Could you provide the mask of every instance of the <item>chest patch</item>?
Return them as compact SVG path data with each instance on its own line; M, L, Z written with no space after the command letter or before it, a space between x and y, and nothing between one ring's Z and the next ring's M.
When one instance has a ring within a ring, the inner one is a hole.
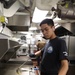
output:
M53 51L53 47L51 46L49 46L47 51L48 53L52 53Z

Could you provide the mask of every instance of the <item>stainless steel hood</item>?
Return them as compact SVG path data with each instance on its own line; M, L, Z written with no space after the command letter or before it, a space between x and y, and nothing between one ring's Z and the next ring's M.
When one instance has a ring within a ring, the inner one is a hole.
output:
M28 31L28 27L30 26L30 14L29 13L25 13L19 12L17 13L13 16L8 18L8 23L7 27L11 29L13 31Z
M55 29L55 34L58 36L71 35L73 35L73 33L66 28L62 26L59 27Z
M75 22L71 23L67 22L69 23L65 23L61 24L63 27L72 33L73 33L74 36L75 34Z

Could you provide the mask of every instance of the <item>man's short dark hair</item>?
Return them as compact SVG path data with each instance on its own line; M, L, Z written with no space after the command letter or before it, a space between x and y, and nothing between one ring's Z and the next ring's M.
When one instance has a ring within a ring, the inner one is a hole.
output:
M45 19L40 23L40 27L42 24L48 24L50 26L54 26L54 23L52 19Z

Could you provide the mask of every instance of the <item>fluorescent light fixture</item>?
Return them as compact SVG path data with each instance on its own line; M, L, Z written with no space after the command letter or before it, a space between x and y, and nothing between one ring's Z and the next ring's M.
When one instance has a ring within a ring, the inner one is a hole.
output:
M45 17L47 15L48 11L43 10L39 10L36 6L33 14L32 22L38 23L42 21Z
M37 30L37 27L30 27L29 30Z
M20 32L18 33L28 34L30 32Z
M31 32L20 32L18 33L26 34L30 34L30 35L34 33Z

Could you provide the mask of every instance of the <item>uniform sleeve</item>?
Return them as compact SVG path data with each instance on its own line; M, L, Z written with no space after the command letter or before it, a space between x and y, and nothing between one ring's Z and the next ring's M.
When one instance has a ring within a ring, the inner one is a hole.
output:
M60 45L59 58L60 60L64 60L64 59L68 60L68 52L66 44L67 43L63 40L61 40Z

